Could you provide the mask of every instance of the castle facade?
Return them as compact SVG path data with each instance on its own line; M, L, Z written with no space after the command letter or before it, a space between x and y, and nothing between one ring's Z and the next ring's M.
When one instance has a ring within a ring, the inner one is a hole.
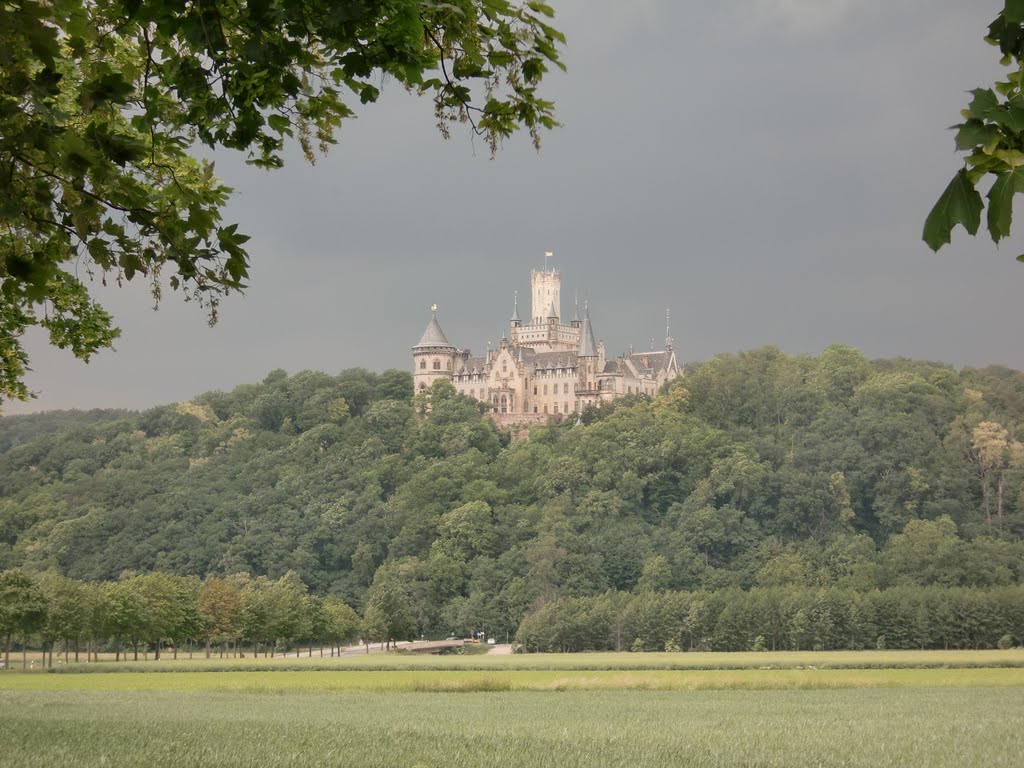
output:
M672 338L666 334L664 351L631 352L607 360L603 342L595 340L588 306L581 317L577 306L569 323L563 322L560 300L561 274L555 269L531 270L531 313L525 322L520 318L516 301L507 331L497 347L481 357L450 344L437 319L435 310L418 344L412 347L414 388L417 393L425 392L439 377L450 380L458 392L491 405L494 417L499 423L512 424L561 419L588 406L632 394L654 396L663 383L684 374L674 355Z

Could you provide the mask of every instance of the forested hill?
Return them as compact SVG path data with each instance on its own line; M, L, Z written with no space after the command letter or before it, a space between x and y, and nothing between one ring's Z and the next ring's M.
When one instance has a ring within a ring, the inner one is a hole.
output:
M1024 448L1017 440L1024 424L1024 374L1000 368L958 371L940 364L895 360L869 361L854 350L836 345L817 358L788 356L770 347L701 364L653 401L621 401L586 413L583 425L568 423L532 429L528 440L511 441L469 400L438 384L429 411L411 397L411 377L405 371L271 374L262 382L139 413L50 414L0 418L0 569L54 570L81 580L114 580L125 572L159 570L203 576L244 572L276 578L293 569L311 589L362 607L368 590L400 589L415 600L418 627L437 629L462 605L514 630L527 610L554 599L622 591L800 585L862 590L898 585L985 586L1020 583L1024 566Z

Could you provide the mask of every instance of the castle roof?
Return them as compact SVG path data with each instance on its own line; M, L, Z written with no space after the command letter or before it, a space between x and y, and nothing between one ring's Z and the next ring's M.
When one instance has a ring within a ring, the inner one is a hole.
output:
M428 324L418 344L412 348L429 347L450 347L452 346L448 341L438 322L434 314Z
M530 350L533 354L530 359L533 363L536 369L575 368L578 362L578 357L575 353L564 351L542 352L540 353Z
M589 311L586 307L582 328L579 348L578 353L578 357L597 357L597 346L592 329Z
M653 375L667 371L671 366L673 356L671 351L651 351L649 352L640 352L634 353L629 356L630 360L639 371Z
M555 306L554 301L552 300L547 316L549 318L557 318L558 316Z
M456 370L456 373L465 374L471 374L484 373L486 368L486 359L483 357L467 357L464 361L461 367Z

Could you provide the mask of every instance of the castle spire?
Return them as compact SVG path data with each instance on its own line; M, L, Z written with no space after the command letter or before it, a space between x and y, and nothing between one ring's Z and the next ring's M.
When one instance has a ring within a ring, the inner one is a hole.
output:
M597 346L592 329L588 305L585 305L585 312L582 327L579 349L577 353L579 357L597 357Z
M671 336L670 329L670 308L666 308L666 332L665 345L666 351L671 351L673 346L673 340Z
M432 312L432 316L419 342L416 347L442 346L447 347L451 346L437 320L437 305L433 304L431 308Z
M511 317L509 322L515 323L520 323L520 318L518 314L518 291L514 291L514 309Z

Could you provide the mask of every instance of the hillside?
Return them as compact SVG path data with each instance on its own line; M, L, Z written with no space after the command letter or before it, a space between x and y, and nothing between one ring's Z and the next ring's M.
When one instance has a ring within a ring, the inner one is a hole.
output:
M159 570L202 576L243 572L277 578L293 569L311 589L362 607L368 590L398 589L414 601L417 627L441 631L463 611L490 616L489 625L514 631L528 610L559 597L593 597L612 591L831 586L860 591L901 585L986 587L1021 583L1024 564L1024 447L1016 439L1024 422L1024 374L1001 368L958 371L943 364L898 360L869 361L851 348L834 346L816 358L788 356L770 347L699 364L655 400L619 401L585 413L581 426L571 422L532 429L529 439L512 442L481 413L478 404L438 384L429 413L412 395L407 372L270 373L263 382L141 412L59 413L0 418L0 569L54 570L79 580L109 580L131 571Z

